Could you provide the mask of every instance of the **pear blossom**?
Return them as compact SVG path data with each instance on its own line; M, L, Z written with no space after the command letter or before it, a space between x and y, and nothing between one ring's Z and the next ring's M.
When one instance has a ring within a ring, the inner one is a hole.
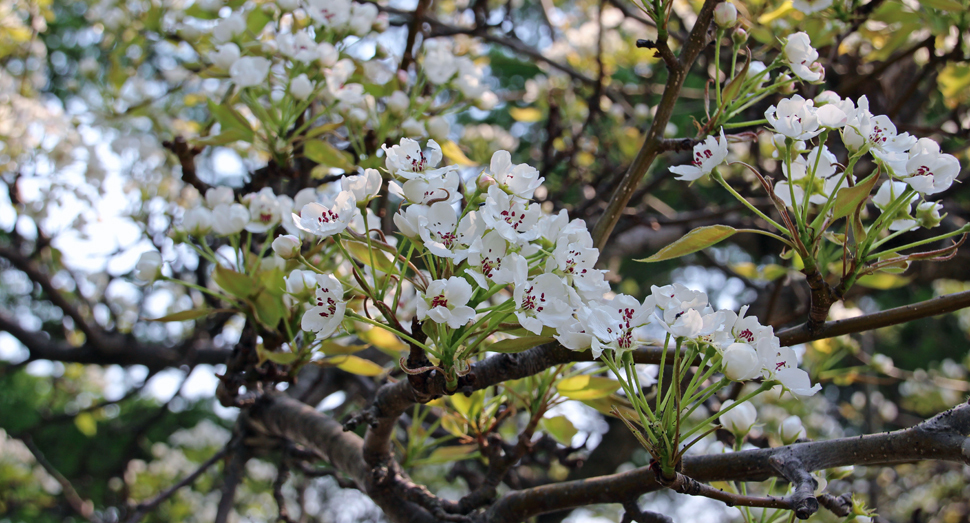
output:
M246 195L243 199L243 203L248 206L251 220L245 227L246 231L257 233L265 233L280 223L281 217L281 212L279 202L272 189L268 187L262 189L257 193L253 193Z
M610 290L609 284L605 279L605 270L598 270L594 268L599 255L599 250L578 242L568 243L564 241L558 243L553 252L553 256L548 259L545 272L555 272L563 276L566 282L574 287L582 298L589 300L597 300Z
M161 276L161 269L163 261L160 253L156 251L148 251L142 253L135 267L134 275L136 279L143 283L151 283Z
M805 435L805 430L801 420L798 416L792 415L784 420L781 425L779 434L781 437L783 444L792 444Z
M453 276L446 280L442 279L432 281L428 286L426 291L422 293L417 301L417 317L419 321L428 318L437 323L445 324L454 329L464 326L475 316L475 310L466 305L472 294L472 287L464 278Z
M783 53L785 58L788 62L791 70L794 74L803 80L810 82L814 82L819 80L824 76L824 72L816 61L818 58L818 53L811 45L809 36L803 32L799 32L789 36L783 48Z
M426 136L426 130L423 123L412 117L407 119L401 123L401 129L404 135L410 138L420 138Z
M879 188L873 198L873 202L880 210L885 211L889 208L891 204L900 198L907 189L906 183L898 181L886 181ZM917 224L915 220L910 216L912 209L912 205L918 198L918 194L913 194L908 197L908 202L899 209L895 215L890 217L893 221L889 224L889 230L908 230L914 228Z
M457 213L450 203L444 202L439 202L430 206L424 218L419 221L419 234L426 248L434 255L447 258L454 258L456 263L462 261L467 255L467 249L477 236L481 235L484 225L478 211L469 211L459 222Z
M670 168L670 172L680 175L675 179L685 181L694 181L710 173L726 159L728 151L727 142L722 128L720 132L720 140L710 136L703 142L694 146L693 151L693 161L691 165L674 166Z
M284 279L284 285L286 292L292 295L300 297L307 297L321 287L326 287L332 283L330 275L323 275L313 271L307 270L297 269L290 272Z
M375 169L365 169L363 173L344 177L340 182L342 190L351 192L356 200L358 206L365 204L375 198L379 193L383 183L383 179L379 171Z
M216 187L211 187L206 190L205 197L206 203L210 209L213 209L217 206L223 204L231 204L234 200L234 193L231 188L224 186L220 186Z
M215 51L209 53L209 60L218 68L228 71L235 62L239 59L241 55L239 47L234 43L229 43L218 46Z
M810 396L822 389L820 384L813 385L807 372L797 367L797 357L794 351L788 347L781 347L778 342L772 343L759 343L757 348L762 364L764 378L778 381L783 387L797 396Z
M440 168L436 168L443 158L441 148L433 139L427 142L427 153L422 149L417 141L407 138L402 138L399 145L389 147L382 145L386 155L385 167L393 176L407 180L418 178L430 179L436 177L443 176L450 171L457 170L453 165Z
M419 237L422 226L422 220L427 221L427 213L429 208L424 205L411 205L395 213L393 217L393 222L400 232L405 236L413 239Z
M474 240L468 251L468 262L469 268L465 271L481 288L488 289L493 284L514 284L518 286L525 284L528 276L528 263L519 253L509 252L509 244L498 232L493 230Z
M403 115L407 110L410 104L410 99L406 93L398 90L393 92L386 100L387 107L394 115Z
M569 319L572 313L572 309L568 303L568 293L565 285L559 277L553 274L541 274L525 284L515 286L513 297L516 306L515 315L523 328L537 335L541 334L543 326L557 328Z
M293 219L299 229L314 235L321 236L325 238L339 233L346 229L354 217L356 209L356 201L352 192L342 191L332 200L326 198L323 203L310 202L303 207L299 216L293 214Z
M723 351L722 370L726 378L735 381L743 381L753 379L761 374L762 367L760 359L757 352L754 347L746 343L732 343Z
M440 176L427 178L415 178L407 181L402 185L395 181L390 182L388 188L389 193L399 197L412 204L431 205L437 202L445 202L454 203L462 199L462 195L459 189L460 177L456 171L451 170Z
M450 129L450 125L444 117L438 116L433 116L426 121L426 128L430 137L439 140L447 140Z
M313 306L304 313L301 322L302 330L315 332L318 338L326 338L336 332L344 318L347 303L343 300L343 288L339 281L331 275L318 275L317 284L314 295Z
M514 243L526 243L530 242L538 237L539 231L536 226L539 220L540 208L536 205L532 205L506 193L497 186L491 186L488 190L485 204L482 209L482 213L486 226L497 231L507 240Z
M212 33L213 39L217 42L228 42L234 37L243 33L246 29L246 22L241 13L237 12L222 20L213 28Z
M553 337L568 349L576 351L584 351L592 347L592 335L587 332L585 326L581 320L572 317L571 319L560 325L557 330L557 334Z
M529 201L533 196L534 191L542 184L544 178L539 176L539 171L528 164L512 164L510 152L503 150L499 150L494 153L490 161L489 172L492 177L505 192Z
M203 237L211 231L213 224L213 218L212 213L209 209L199 206L188 210L183 216L181 229L189 234L200 238Z
M230 77L235 84L241 88L254 86L263 84L269 72L272 62L266 58L248 56L240 58L233 63L229 70Z
M823 131L819 127L819 120L812 100L806 100L797 94L789 99L782 99L777 106L772 105L764 114L769 124L776 132L794 140L809 140Z
M956 157L948 154L942 154L938 143L928 138L920 138L909 154L909 159L906 163L905 176L899 176L915 190L921 194L928 195L939 193L949 188L960 172L960 164Z
M644 305L631 296L623 294L619 294L609 301L601 304L590 305L588 313L582 312L581 319L585 316L586 331L592 335L591 345L594 358L598 358L604 349L609 349L621 353L635 348L639 341L635 335L634 330L647 324L649 320L649 315L653 306L652 302Z
M287 259L292 259L297 257L300 253L302 245L302 241L298 238L292 235L281 235L272 241L272 249L280 258Z
M850 151L857 151L868 146L876 158L892 165L905 163L907 157L906 152L916 144L917 140L907 133L898 134L895 126L887 116L883 115L874 116L869 111L868 98L864 94L859 100L855 113L850 115L843 130L843 142Z
M353 35L362 36L369 32L378 16L379 11L376 5L371 3L352 3L351 16L348 25Z
M719 417L721 425L739 437L745 436L756 422L757 412L754 406L748 402L738 404L732 407L736 402L733 400L726 400L721 406L720 410L722 413Z
M243 205L238 203L230 204L218 204L212 211L213 221L212 230L216 235L225 236L238 233L245 229L249 223L251 218L249 210Z
M317 25L333 29L339 29L349 22L351 16L352 4L352 0L306 0L306 4L305 8L307 12Z
M331 44L327 42L322 42L317 47L318 60L323 67L328 68L332 67L339 61L339 51Z
M425 46L430 48L425 54L423 65L423 72L430 82L436 85L442 85L452 78L458 71L458 65L454 55L442 45L436 45L432 46Z
M290 82L289 91L294 98L298 100L305 100L312 94L314 87L313 83L309 79L306 74L300 74Z
M318 59L320 56L317 43L306 30L302 30L295 33L284 33L276 36L279 53L295 61L305 64L309 64Z

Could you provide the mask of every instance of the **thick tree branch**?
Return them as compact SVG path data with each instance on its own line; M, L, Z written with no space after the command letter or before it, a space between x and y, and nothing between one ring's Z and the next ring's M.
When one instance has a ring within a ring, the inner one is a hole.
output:
M871 314L836 321L826 322L813 331L805 324L782 331L777 334L783 346L788 346L841 335L865 331L956 311L970 306L970 291L964 291L935 298L914 304L902 306Z
M796 444L789 446L704 456L689 456L684 459L684 474L699 481L759 481L782 475L772 461L800 461L802 470L807 472L843 466L885 464L924 460L944 460L970 464L970 404L963 404L913 427L895 432ZM584 480L547 485L508 493L489 509L484 520L493 523L516 522L538 514L599 503L621 503L662 487L648 466L633 471Z
M712 20L714 7L722 0L705 0L679 59L671 60L672 56L665 53L666 41L659 41L655 44L668 66L668 79L658 108L643 145L610 199L607 208L596 224L592 233L595 248L603 249L608 239L641 180L662 150L661 144L664 130L669 122L687 74L698 56L707 44L709 39L708 30Z

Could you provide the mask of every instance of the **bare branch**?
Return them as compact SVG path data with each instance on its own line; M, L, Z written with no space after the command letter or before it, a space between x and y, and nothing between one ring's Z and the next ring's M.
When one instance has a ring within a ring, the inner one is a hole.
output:
M58 482L68 503L75 512L86 520L97 523L101 523L101 519L96 516L94 512L94 504L89 500L84 500L75 489L69 480L54 467L46 458L43 453L36 445L30 435L22 435L21 439L32 454L37 462Z
M133 508L134 512L128 520L128 523L136 523L142 519L145 515L182 488L193 483L199 477L209 469L213 465L225 456L228 451L229 446L226 446L202 464L192 473L166 490L150 500L142 502Z

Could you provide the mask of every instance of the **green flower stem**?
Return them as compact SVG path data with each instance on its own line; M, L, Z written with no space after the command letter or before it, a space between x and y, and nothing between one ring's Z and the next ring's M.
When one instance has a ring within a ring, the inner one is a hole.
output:
M720 70L720 42L724 34L724 28L718 27L716 31L716 36L714 42L714 52L715 78L714 78L716 89L715 93L716 95L716 106L720 111L721 105L721 93Z
M726 408L719 411L691 429L682 436L685 439L707 425L710 424L721 415L731 410L735 407L743 403L752 399L759 394L768 390L776 383L773 381L765 381L759 388L733 403Z
M642 388L633 358L632 352L626 352L623 356L624 363L629 380L632 378L632 382L635 387L635 390L641 392L637 396L637 401L642 401ZM648 418L652 421L656 422L656 416L646 403L645 401L642 406L642 407Z
M883 244L901 235L914 230L918 227L915 226L908 229L904 229L896 231L888 235L884 238L880 240L875 241L872 246L871 249L877 248ZM869 257L874 256L873 254Z
M811 228L818 230L834 203L837 194L837 190L835 193L831 194L819 213L810 225ZM843 182L852 174L856 164L864 155L868 149L864 148L849 159L848 165L842 174L836 187L841 187ZM861 181L857 183L863 183Z
M218 266L214 253L212 253L207 244L203 242L201 243L206 249L204 250L200 248L193 243L189 241L185 242L191 247L202 257L206 259L212 263Z
M347 310L346 316L358 321L364 322L383 329L419 347L440 360L442 357L438 352L431 349L426 345L414 339L414 338L407 334L387 325L352 311Z
M514 302L504 302L494 310L487 313L470 327L466 329L460 338L453 343L457 348L480 327L487 322L493 319L501 312L506 312L502 308L508 309L510 307L514 307ZM502 319L508 316L508 314L504 314Z
M808 223L808 209L818 167L822 156L821 149L827 141L829 130L827 129L821 133L819 140L819 154L817 154L814 164L809 174L809 179L804 191L803 199L802 218L803 223Z
M647 418L642 409L639 401L640 395L634 393L629 385L620 372L614 360L610 350L608 348L601 357L602 361L609 367L618 380L627 396L633 405L640 419L641 426L649 438L651 443L655 445L658 444L659 440L652 430Z
M668 331L664 343L663 351L661 354L661 359L659 365L658 376L657 380L658 390L658 394L663 381L665 371L666 363L666 358L669 347L669 343L671 340L671 335Z
M770 224L783 233L787 233L788 231L785 227L771 219L759 210L733 189L723 178L715 168L711 173L712 178L720 184L739 201L758 216Z
M868 255L865 259L866 262L871 261L886 253L891 252L901 251L936 242L937 241L967 233L970 227L964 226L958 230L931 238L915 242L902 246ZM893 235L891 235L883 241L890 239ZM909 232L908 231L897 231L900 232ZM878 246L878 244L873 246L874 247Z
M723 378L717 382L710 385L701 391L696 397L696 399L691 399L692 406L688 411L683 414L682 418L689 418L697 408L704 404L707 400L730 383L730 380Z
M717 364L719 361L715 362L712 365L708 366L712 359L719 357L720 355L716 353L714 358L708 357L705 350L705 354L702 358L702 360L698 366L698 372L694 374L690 383L684 392L683 396L686 402L691 402L692 396L698 387L708 379L718 368Z
M297 257L298 260L317 274L326 275L328 274L315 266L308 261L300 252Z
M241 309L242 308L241 304L232 297L208 289L197 284L174 278L162 275L160 275L158 279L191 288L216 298L222 300L232 303L236 307Z
M723 129L732 129L746 127L756 126L761 125L765 125L768 123L766 119L762 119L760 120L755 120L742 122L728 123L723 124Z
M801 215L797 207L797 202L795 198L793 174L791 166L792 162L791 156L792 156L793 139L786 138L785 160L785 165L787 169L787 178L790 195L790 201L796 221L796 225L799 237L803 237L805 230L805 222Z
M901 195L889 205L887 209L876 219L866 232L866 239L859 252L858 257L864 259L867 257L875 238L881 231L884 226L886 221L892 219L897 212L909 203L910 198L917 192L908 186Z

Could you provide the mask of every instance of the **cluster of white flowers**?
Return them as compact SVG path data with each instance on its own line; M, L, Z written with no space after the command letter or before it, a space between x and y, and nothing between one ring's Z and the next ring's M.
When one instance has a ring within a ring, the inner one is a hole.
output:
M795 354L790 348L781 347L771 328L759 324L756 318L725 310L713 311L705 294L676 285L653 288L653 293L642 302L628 295L612 295L603 270L594 268L599 255L583 220L570 220L565 212L549 215L530 199L543 180L536 169L526 164L513 164L508 151L495 152L489 166L462 195L456 166L438 166L443 158L439 145L432 140L423 149L417 141L402 139L400 144L385 149L391 192L404 201L393 219L400 233L425 256L433 273L446 273L417 291L415 317L452 329L462 329L493 314L499 322L513 317L527 332L554 337L571 350L591 350L597 358L607 349L621 354L645 342L646 325L658 325L680 342L715 348L720 357L712 359L730 379L742 381L761 377L778 381L798 395L815 393L807 374L798 368ZM315 241L343 234L361 212L357 204L376 195L381 185L379 176L373 173L344 180L343 191L327 201L306 203L292 221ZM343 317L346 305L339 282L331 277L305 272L288 281L288 290L293 296L315 286L312 307L304 317L303 328L328 337ZM292 238L273 243L279 256L292 257L299 247Z

